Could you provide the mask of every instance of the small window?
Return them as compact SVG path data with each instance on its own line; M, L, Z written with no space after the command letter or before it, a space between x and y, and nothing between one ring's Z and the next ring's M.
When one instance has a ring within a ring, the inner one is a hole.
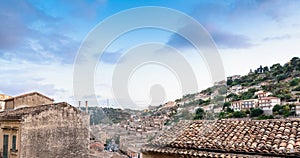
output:
M13 135L12 140L12 151L16 151L17 150L16 147L16 135Z

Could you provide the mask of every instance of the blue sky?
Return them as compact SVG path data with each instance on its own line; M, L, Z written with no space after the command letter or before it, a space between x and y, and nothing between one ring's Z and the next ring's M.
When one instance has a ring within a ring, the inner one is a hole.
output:
M165 7L177 10L186 14L197 20L210 34L215 42L223 62L226 76L237 74L246 74L250 68L255 68L260 65L270 65L274 63L285 63L294 56L299 56L300 46L300 2L296 0L249 0L239 1L233 0L221 1L189 0L141 1L91 0L54 0L50 1L30 0L12 1L0 1L0 73L0 78L2 82L0 86L0 93L15 95L31 91L39 91L48 95L59 101L67 101L73 104L73 64L81 43L92 29L109 17L121 11L137 7L150 6L156 6ZM110 45L100 60L95 75L95 90L100 103L105 102L106 98L114 99L111 88L111 78L113 70L118 63L118 59L124 54L126 50L140 44L150 42L156 42L171 46L179 50L192 66L199 83L199 90L212 85L209 73L202 58L197 56L188 42L178 35L164 30L147 28L129 32L121 36ZM176 79L166 79L163 74L169 74L165 69L159 69L155 66L146 67L142 70L138 70L135 77L133 76L129 90L131 96L141 106L149 104L149 89L153 83L168 84L166 89L167 97L165 101L176 99L182 95ZM133 19L124 19L123 23L135 21ZM149 78L156 78L146 83Z

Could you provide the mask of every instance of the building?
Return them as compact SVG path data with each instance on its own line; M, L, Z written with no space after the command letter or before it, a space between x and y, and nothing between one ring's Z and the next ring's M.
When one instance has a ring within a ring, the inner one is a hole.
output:
M257 108L258 106L258 99L250 99L246 100L243 100L242 107L242 109L247 110L248 110L252 108Z
M242 109L242 105L243 101L241 100L237 101L232 102L230 108L234 110L235 111L241 111Z
M214 86L219 86L226 85L227 82L224 80L220 81L214 82Z
M225 96L224 101L225 102L230 102L234 99L232 97L226 98Z
M5 110L18 109L16 108L28 107L40 105L45 104L50 104L54 102L54 99L52 99L40 93L36 92L30 92L32 93L28 93L24 94L14 97L7 99L5 99Z
M262 91L255 92L255 94L259 99L263 98L268 97L273 94L271 92L267 92L260 90Z
M300 103L296 104L295 108L296 112L296 115L300 116L300 104L298 104Z
M280 98L274 97L266 97L259 99L258 102L259 107L263 110L265 114L272 114L272 110L275 105L280 105L281 103L281 102Z
M144 158L154 158L193 157L193 158L200 157L238 157L251 158L274 157L300 157L300 127L299 129L300 119L278 119L276 120L215 120L217 121L207 120L181 121L179 123L155 138L149 143L143 146L142 150Z
M242 77L239 75L235 75L227 77L227 80L232 80L233 81L237 79L240 79Z
M53 103L55 104L37 105L30 107L19 108L15 110L7 110L0 113L0 150L2 158L19 158L24 157L37 158L42 157L53 158L57 157L72 158L77 157L84 158L89 156L89 115L66 103ZM19 97L12 99L19 103L18 98L28 98L35 99L40 97L33 97L35 94L28 97ZM50 101L52 100L42 97L40 101L46 100Z
M235 111L248 110L252 108L257 108L258 104L257 105L258 101L257 99L250 99L246 100L243 100L235 101L231 103L231 107L229 107Z
M5 108L5 100L8 99L12 98L12 97L4 94L0 94L0 111L3 111Z

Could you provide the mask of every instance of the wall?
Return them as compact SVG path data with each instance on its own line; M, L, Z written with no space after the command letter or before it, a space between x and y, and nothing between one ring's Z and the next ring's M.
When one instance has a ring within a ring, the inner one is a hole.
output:
M53 103L53 101L45 97L41 96L36 93L32 93L34 94L27 95L23 97L20 97L14 98L14 108L16 108L16 107L24 105L33 106L45 104L49 104Z
M37 93L28 93L30 94L25 94L25 95L9 99L5 101L5 109L12 109L24 106L34 106L46 104L50 104L53 103L53 100L42 96Z
M10 99L10 100L5 101L5 109L13 109L14 107L14 99Z
M70 106L64 107L60 106L56 106L49 109L38 114L31 114L25 117L23 122L21 124L21 136L21 149L20 153L21 157L26 158L41 158L45 157L50 158L60 157L69 158L83 158L88 157L89 153L89 115L79 112L75 108Z

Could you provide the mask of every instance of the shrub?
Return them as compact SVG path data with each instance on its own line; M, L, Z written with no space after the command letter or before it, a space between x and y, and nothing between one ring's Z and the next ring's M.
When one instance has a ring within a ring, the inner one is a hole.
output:
M255 108L250 110L250 115L251 117L255 117L259 116L263 114L263 110L259 108Z
M237 118L241 118L246 117L246 113L242 111L237 111L233 112L233 117Z

